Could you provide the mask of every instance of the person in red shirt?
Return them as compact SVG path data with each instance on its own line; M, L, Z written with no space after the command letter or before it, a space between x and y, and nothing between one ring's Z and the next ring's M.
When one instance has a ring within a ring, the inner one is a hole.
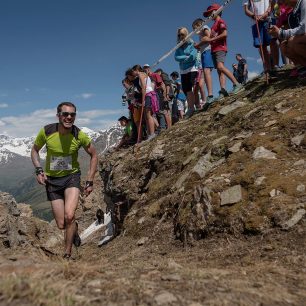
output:
M225 21L221 17L222 12L215 16L215 12L220 8L220 4L211 4L203 14L205 18L206 17L213 15L213 19L216 20L211 29L211 35L208 40L211 45L211 49L214 65L218 72L221 90L219 92L219 100L229 95L225 88L226 86L226 76L233 84L233 88L232 93L236 94L242 90L243 90L243 86L240 84L238 82L233 75L224 65L225 60L227 52L227 27Z

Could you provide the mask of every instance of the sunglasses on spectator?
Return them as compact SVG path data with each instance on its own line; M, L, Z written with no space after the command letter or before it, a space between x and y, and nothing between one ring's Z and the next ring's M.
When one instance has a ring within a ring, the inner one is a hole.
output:
M67 117L70 115L71 117L75 117L76 116L76 112L60 112L58 113L60 116Z

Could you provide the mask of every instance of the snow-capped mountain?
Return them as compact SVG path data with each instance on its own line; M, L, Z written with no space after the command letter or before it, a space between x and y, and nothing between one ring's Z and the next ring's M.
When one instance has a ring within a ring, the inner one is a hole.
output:
M20 138L16 138L5 135L0 135L0 164L7 163L13 159L19 156L26 157L30 157L31 149L35 139L35 136L29 137ZM81 127L81 130L84 132L95 142L99 139L99 143L103 142L101 149L104 150L112 146L117 143L122 135L122 129L117 125L107 130L97 132L90 129L86 127ZM44 159L46 151L43 148L40 154L41 158Z

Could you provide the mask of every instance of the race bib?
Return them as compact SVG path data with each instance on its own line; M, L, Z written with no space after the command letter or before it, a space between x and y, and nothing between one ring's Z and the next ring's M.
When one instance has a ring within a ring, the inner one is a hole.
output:
M72 170L72 156L51 156L50 163L50 170L56 171L57 170Z

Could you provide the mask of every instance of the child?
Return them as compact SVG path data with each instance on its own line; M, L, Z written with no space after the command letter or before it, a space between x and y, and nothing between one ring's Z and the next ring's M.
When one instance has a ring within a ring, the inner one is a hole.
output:
M225 76L233 83L233 88L232 93L236 94L242 90L245 90L241 84L240 85L233 75L224 65L225 60L227 51L227 27L225 23L221 18L221 12L218 16L214 14L221 6L217 4L211 4L203 14L205 18L206 17L213 15L213 19L216 20L211 29L211 35L208 40L211 45L212 58L214 63L214 65L218 72L221 90L219 92L219 100L229 95L225 88L226 81Z
M210 34L210 29L209 27L205 25L203 29L198 32L199 38L200 39L199 43L194 44L195 48L200 50L201 54L201 59L202 67L204 74L204 78L207 89L208 96L206 100L206 103L210 104L212 103L214 99L213 94L212 83L211 72L214 67L211 52L211 47L209 41ZM202 26L203 22L204 21L200 18L199 18L194 21L192 25L193 29L194 30Z
M247 0L244 4L244 8L245 14L254 20L254 25L253 23L252 29L253 41L254 47L259 49L260 56L263 57L262 60L264 64L264 71L271 73L271 63L270 54L268 48L271 43L271 37L268 32L268 25L269 27L268 20L269 14L271 10L270 0L260 0L256 1L252 0ZM262 46L263 55L261 52L260 46ZM257 27L256 20L258 24L258 30ZM274 46L273 44L272 50ZM259 34L258 32L259 28Z

